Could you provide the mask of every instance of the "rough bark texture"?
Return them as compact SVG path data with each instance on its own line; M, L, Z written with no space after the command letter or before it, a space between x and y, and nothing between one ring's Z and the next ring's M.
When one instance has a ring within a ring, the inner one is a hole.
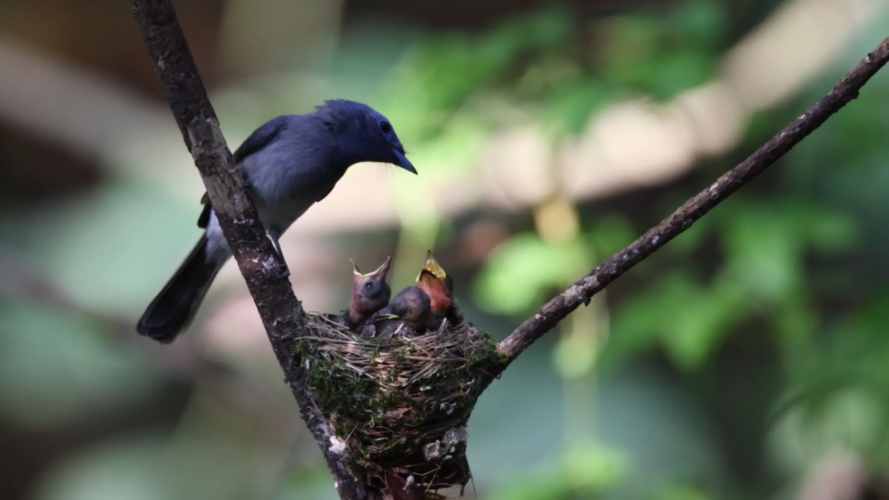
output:
M133 8L158 74L165 87L171 108L186 144L194 158L222 227L262 319L275 354L284 371L303 418L322 450L332 472L341 498L351 500L382 499L385 493L362 483L361 473L349 459L347 447L335 435L306 386L307 374L301 362L289 348L298 337L306 333L306 316L291 287L285 262L274 250L247 194L238 166L234 163L177 19L170 0L133 0ZM859 89L889 60L889 43L887 39L809 110L743 161L623 250L617 253L548 302L496 346L503 360L491 376L491 381L529 346L571 312L628 270L685 230L711 209L772 164L858 94ZM422 498L426 492L406 491L393 487L395 497Z
M832 115L857 96L862 86L889 61L889 37L872 51L826 95L742 162L718 178L713 184L690 199L675 211L628 246L615 254L545 304L531 317L518 326L510 335L499 343L498 350L506 359L503 370L529 346L580 305L588 303L592 296L688 228L696 221L742 186L756 177L822 124Z
M304 332L305 316L301 305L292 290L285 262L273 248L257 216L257 212L246 192L239 166L234 163L219 126L218 120L177 19L170 0L133 0L133 11L141 29L158 75L165 87L170 107L207 189L208 195L261 317L275 354L285 373L304 420L321 448L336 479L338 492L343 499L360 500L379 497L365 489L351 469L346 452L337 453L331 448L333 433L305 388L305 374L300 362L289 351L292 339Z

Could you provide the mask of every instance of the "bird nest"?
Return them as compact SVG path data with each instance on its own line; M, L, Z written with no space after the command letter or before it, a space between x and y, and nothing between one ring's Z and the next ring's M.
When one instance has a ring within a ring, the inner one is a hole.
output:
M306 368L308 385L322 412L332 425L338 441L367 475L368 483L391 488L393 483L429 492L456 485L464 486L471 476L465 454L467 437L466 424L477 398L490 381L493 369L500 361L493 339L463 321L451 325L445 320L437 331L416 335L404 324L395 335L387 338L366 338L350 330L340 317L329 315L308 315L308 335L300 337L294 345L294 352Z

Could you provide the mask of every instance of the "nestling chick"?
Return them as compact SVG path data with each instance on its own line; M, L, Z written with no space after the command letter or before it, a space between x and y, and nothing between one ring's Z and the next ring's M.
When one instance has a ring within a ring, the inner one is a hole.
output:
M362 273L353 261L353 282L350 306L346 314L346 322L352 329L356 329L376 312L387 305L391 294L391 290L387 282L391 264L391 257L387 257L383 264L370 273Z
M430 317L426 327L431 330L438 329L443 317L454 323L457 318L453 298L453 283L450 277L429 251L423 268L417 278L418 287L430 298Z
M429 296L431 304L431 309L434 314L444 315L453 307L453 283L451 279L429 250L423 268L418 275L416 280L419 287Z
M397 333L402 324L414 331L409 333L422 333L431 318L430 301L428 295L416 286L411 286L402 290L394 297L389 305L378 311L368 323L362 331L362 336L386 338L391 337Z
M396 295L389 307L389 312L396 316L408 326L420 334L430 317L431 309L431 304L429 296L419 288L415 286L411 286L404 289Z
M454 305L452 280L429 251L423 268L416 278L417 285L408 287L399 292L389 305L377 312L362 332L364 336L373 337L377 336L386 337L394 335L402 323L416 334L438 330L445 318L453 325L462 321Z

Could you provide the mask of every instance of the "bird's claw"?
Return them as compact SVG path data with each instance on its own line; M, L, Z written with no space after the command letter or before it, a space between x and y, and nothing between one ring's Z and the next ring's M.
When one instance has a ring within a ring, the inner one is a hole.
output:
M270 230L265 233L270 242L272 246L283 262L284 259L283 252L280 246L279 242L280 234L277 234Z

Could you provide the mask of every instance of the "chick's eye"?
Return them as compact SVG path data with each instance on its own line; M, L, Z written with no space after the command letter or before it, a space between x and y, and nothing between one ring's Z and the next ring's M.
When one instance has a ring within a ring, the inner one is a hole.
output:
M373 285L371 282L368 282L364 284L363 287L365 290L365 291L369 291L372 289Z
M382 121L380 124L380 128L383 133L387 134L391 132L392 132L392 128L391 124L387 121Z

